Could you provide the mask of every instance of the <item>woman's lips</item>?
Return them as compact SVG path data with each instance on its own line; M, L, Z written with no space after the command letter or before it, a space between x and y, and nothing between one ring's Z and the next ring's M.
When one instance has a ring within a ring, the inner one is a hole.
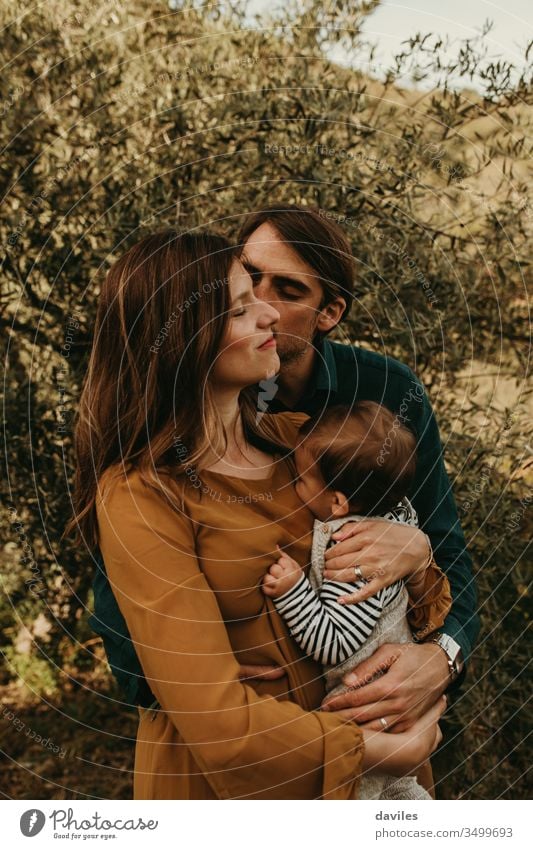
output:
M276 345L276 341L274 337L269 338L266 342L259 346L258 345L258 350L264 350L268 348L275 347Z

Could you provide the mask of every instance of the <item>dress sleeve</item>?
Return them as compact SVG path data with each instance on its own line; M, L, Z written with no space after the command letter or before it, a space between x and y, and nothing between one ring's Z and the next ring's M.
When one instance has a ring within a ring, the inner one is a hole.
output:
M237 678L239 669L216 598L201 571L195 549L193 520L145 485L135 473L103 483L97 509L100 546L113 591L132 637L148 684L219 798L236 798L258 792L269 798L285 799L284 786L297 786L298 798L357 799L363 754L362 732L357 725L325 712L307 712L294 702L261 696Z
M450 585L447 577L433 559L425 572L425 583L422 591L416 601L410 598L407 616L415 639L421 641L443 626L452 604ZM409 592L408 584L406 585Z

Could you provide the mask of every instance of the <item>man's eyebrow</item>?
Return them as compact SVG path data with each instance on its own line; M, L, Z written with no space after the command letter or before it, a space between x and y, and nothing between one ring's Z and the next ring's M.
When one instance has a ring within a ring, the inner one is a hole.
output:
M245 254L241 255L241 262L244 268L248 271L258 272L260 269L253 265L249 259L248 259Z
M273 282L278 285L287 286L291 286L297 289L304 294L308 294L311 293L311 288L307 284L302 281L298 279L294 279L290 277L282 275L273 275Z
M307 284L300 280L284 275L278 274L273 276L273 281L276 285L291 286L299 290L303 294L310 294L312 290ZM241 261L245 269L252 275L257 273L262 274L263 270L254 265L245 255L243 255Z

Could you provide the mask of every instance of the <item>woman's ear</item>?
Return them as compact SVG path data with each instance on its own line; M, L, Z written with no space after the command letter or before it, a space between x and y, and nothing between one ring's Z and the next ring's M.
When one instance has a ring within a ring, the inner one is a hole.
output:
M317 319L316 329L322 332L328 332L336 326L339 322L343 313L346 308L346 302L344 298L339 296L328 303L319 311Z
M332 496L331 509L331 513L334 518L341 518L345 516L349 513L349 502L345 495L339 491L334 491Z

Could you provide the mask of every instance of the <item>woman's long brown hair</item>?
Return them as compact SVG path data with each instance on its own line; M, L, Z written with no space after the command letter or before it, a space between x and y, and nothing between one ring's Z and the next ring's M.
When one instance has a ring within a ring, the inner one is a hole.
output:
M98 545L96 502L99 480L108 468L120 465L126 473L136 468L145 482L172 500L161 471L180 471L201 461L211 449L220 450L226 436L214 402L209 376L229 322L230 297L227 277L237 252L224 237L211 234L182 234L169 229L146 237L131 248L109 269L99 298L92 351L81 396L75 435L76 470L74 489L74 515L65 532L77 530L78 536L91 550ZM271 445L280 445L268 417L258 417L254 391L243 390L240 400L245 432L267 440ZM180 451L175 450L179 439Z

